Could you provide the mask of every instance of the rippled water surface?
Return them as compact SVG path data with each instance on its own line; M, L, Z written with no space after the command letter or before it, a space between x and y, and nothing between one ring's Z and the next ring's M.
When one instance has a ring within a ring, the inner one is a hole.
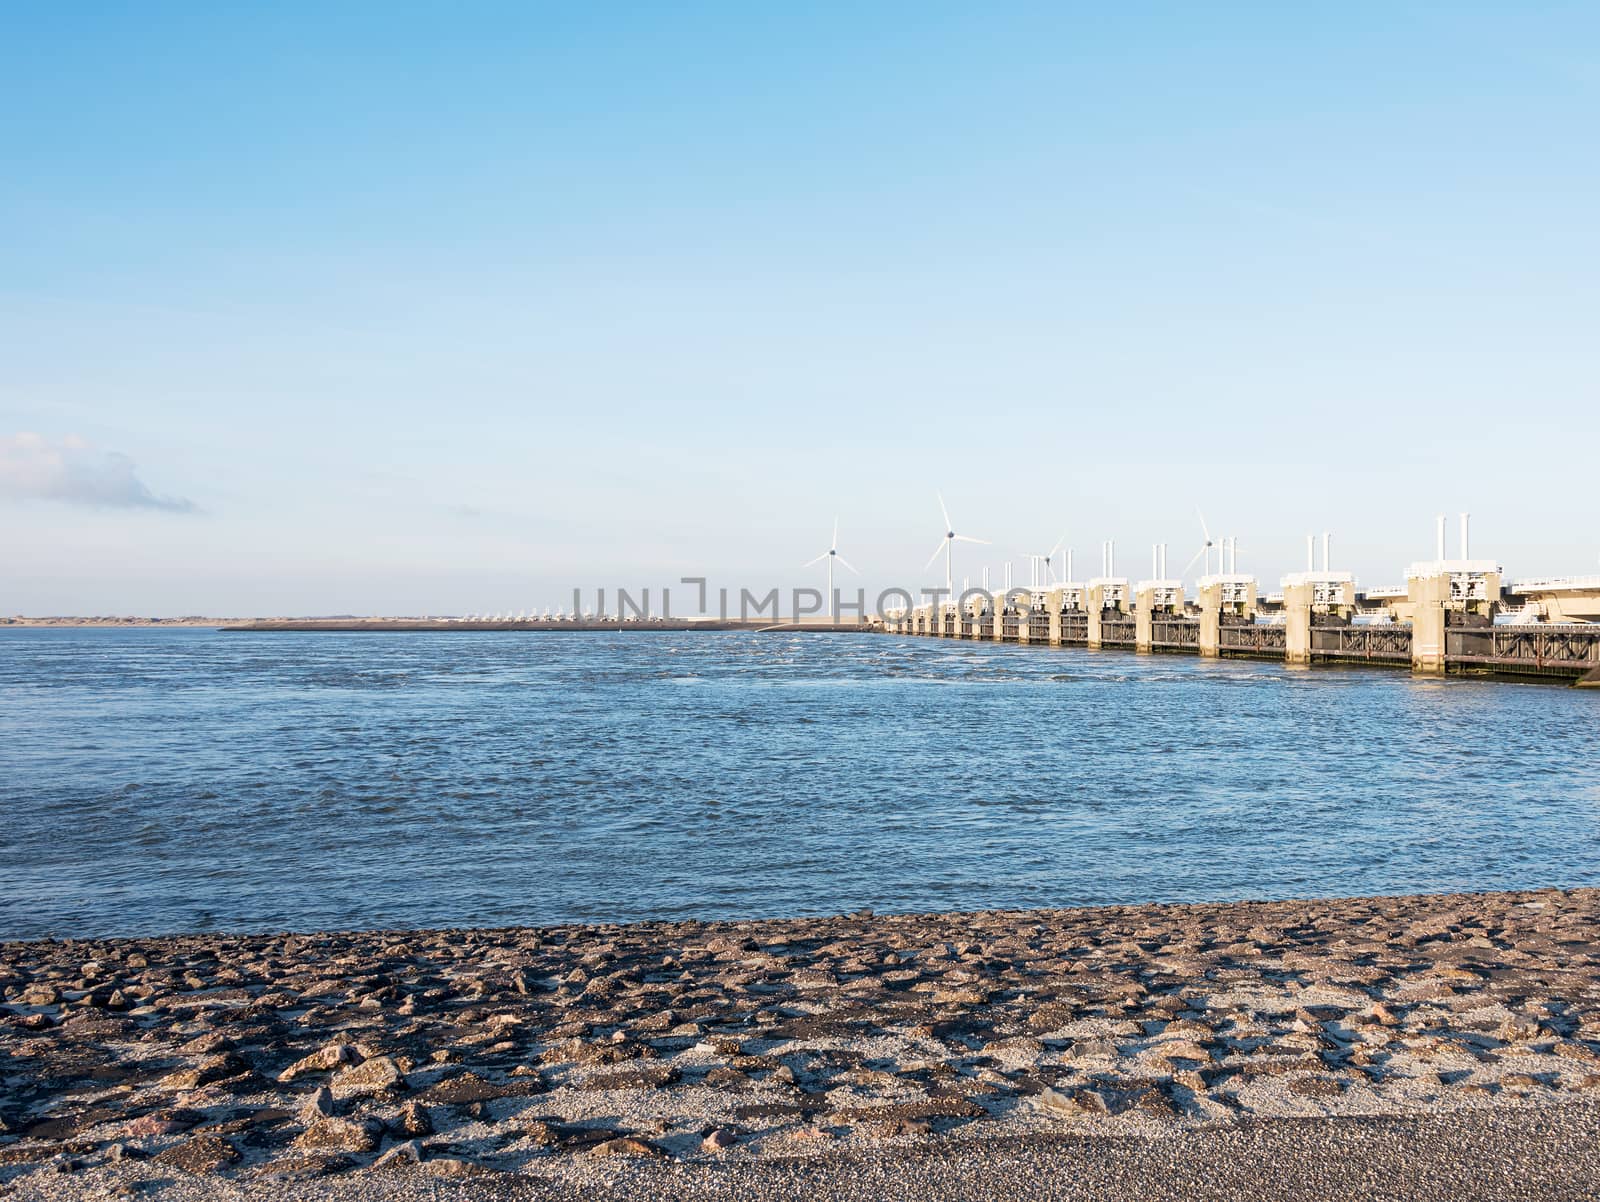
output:
M227 634L204 630L94 630L0 629L0 938L193 930L466 925L1057 905L1600 884L1600 696L1552 686L1424 680L1384 670L1292 670L1275 665L852 635L662 634Z

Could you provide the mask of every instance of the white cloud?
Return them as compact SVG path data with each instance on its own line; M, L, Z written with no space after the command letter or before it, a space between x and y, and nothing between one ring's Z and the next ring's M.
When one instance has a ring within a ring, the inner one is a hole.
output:
M154 494L139 477L132 459L121 453L95 449L79 437L70 435L54 442L36 433L23 432L11 435L0 435L0 497L53 500L100 507L153 509L176 513L196 513L199 508L189 499Z

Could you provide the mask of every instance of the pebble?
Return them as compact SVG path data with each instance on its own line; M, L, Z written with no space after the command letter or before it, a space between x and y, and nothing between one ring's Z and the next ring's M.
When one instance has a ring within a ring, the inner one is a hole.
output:
M308 1122L315 1122L320 1118L334 1115L334 1097L328 1086L320 1086L308 1095L299 1110L300 1117Z
M661 1150L651 1143L640 1138L629 1136L620 1136L595 1144L590 1150L591 1155L599 1157L628 1156L645 1156L652 1157L662 1155Z
M229 1141L213 1134L201 1134L190 1137L152 1157L153 1163L176 1168L192 1174L207 1174L214 1173L239 1161L242 1155Z
M374 1161L372 1167L378 1169L394 1166L422 1164L424 1158L421 1146L414 1140L408 1140L388 1148Z
M417 1101L411 1101L404 1104L400 1109L397 1122L398 1129L409 1136L420 1137L434 1134L435 1126L427 1108Z
M329 1072L343 1065L356 1063L360 1058L355 1048L343 1044L330 1044L296 1061L278 1074L277 1080L282 1083L290 1083L310 1073Z
M372 1120L359 1120L325 1117L312 1122L293 1143L302 1149L358 1153L371 1151L377 1148L382 1132L381 1125Z
M408 1087L406 1078L392 1058L380 1055L334 1073L330 1083L334 1096L340 1100L403 1091Z

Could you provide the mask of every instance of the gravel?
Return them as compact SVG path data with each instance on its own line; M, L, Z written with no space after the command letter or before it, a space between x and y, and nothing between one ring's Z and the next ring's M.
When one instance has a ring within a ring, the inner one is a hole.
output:
M146 1179L145 1188L132 1188L129 1175L31 1177L3 1196L20 1202L159 1196L165 1202L374 1202L378 1200L448 1202L597 1202L604 1199L649 1199L653 1202L846 1202L935 1202L983 1199L1178 1202L1342 1202L1446 1202L1592 1199L1600 1194L1600 1106L1569 1104L1543 1108L1397 1118L1247 1120L1228 1127L1185 1131L1158 1138L1072 1137L1000 1138L809 1158L685 1164L642 1162L621 1164L609 1181L580 1184L516 1174L495 1174L458 1181L442 1180L413 1165L314 1182L250 1182L212 1178Z
M847 916L754 922L0 943L0 1196L266 1197L367 1198L381 1181L398 1197L784 1197L1192 1197L1204 1188L1258 1190L1278 1172L1270 1197L1465 1196L1482 1181L1492 1197L1593 1196L1591 1139L1600 1085L1600 891L1533 892L942 915Z

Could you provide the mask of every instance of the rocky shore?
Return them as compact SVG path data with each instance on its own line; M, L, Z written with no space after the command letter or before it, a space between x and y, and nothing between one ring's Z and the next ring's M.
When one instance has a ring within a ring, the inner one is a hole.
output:
M940 1156L1062 1136L1162 1139L1286 1119L1591 1108L1600 1096L1600 891L1582 890L1238 904L518 929L0 943L0 1196L192 1196L197 1182L227 1183L229 1197L338 1195L363 1180L547 1183L559 1196L616 1181L619 1173L765 1162L833 1164L864 1153L941 1149Z

